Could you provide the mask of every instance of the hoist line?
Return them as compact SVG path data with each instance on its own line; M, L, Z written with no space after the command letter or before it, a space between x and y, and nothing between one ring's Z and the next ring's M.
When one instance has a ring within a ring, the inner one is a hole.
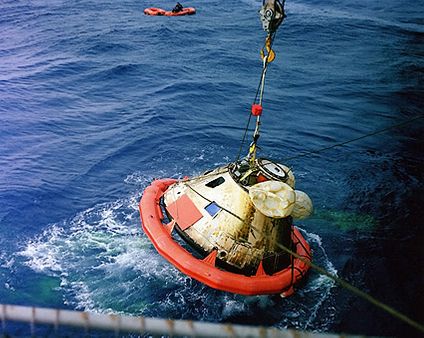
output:
M263 63L263 67L261 73L260 80L258 84L256 92L255 97L252 104L254 104L258 102L258 96L260 96L259 100L259 104L261 104L262 105L264 89L265 77L267 69L269 63L267 60L267 55L264 59ZM252 114L249 110L249 115L247 123L245 128L236 160L236 163L240 158L240 156L244 145L246 140L247 133L250 125ZM276 31L274 32L269 34L268 36L271 40L270 44L270 48L272 51L272 46L276 35ZM266 40L262 49L266 48Z
M252 115L250 111L249 110L249 115L247 124L244 131L243 137L241 141L239 151L235 162L239 161L243 146L244 146L246 137L249 127L251 121L251 117Z

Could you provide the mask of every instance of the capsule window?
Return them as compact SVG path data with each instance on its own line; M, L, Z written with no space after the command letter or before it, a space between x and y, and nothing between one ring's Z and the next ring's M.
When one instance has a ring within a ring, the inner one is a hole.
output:
M225 182L225 179L223 177L219 177L215 179L206 184L207 187L214 188L220 185Z
M205 207L205 209L213 218L221 209L215 202L211 202L210 204Z

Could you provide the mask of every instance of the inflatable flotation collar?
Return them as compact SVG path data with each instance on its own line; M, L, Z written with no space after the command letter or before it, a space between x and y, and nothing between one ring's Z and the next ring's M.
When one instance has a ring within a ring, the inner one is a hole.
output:
M160 8L150 7L152 8L147 8L143 11L146 15L159 16L177 16L192 15L196 13L196 9L192 7L188 7L184 8L179 12L166 11L166 10Z
M161 199L167 188L178 181L174 179L163 179L155 181L145 189L139 205L143 229L159 253L182 272L187 275L213 288L234 293L246 295L271 294L282 293L283 297L293 293L293 285L301 280L309 269L309 265L304 261L294 257L291 265L271 275L266 274L261 261L255 275L248 276L219 269L215 265L217 251L213 250L203 259L198 259L188 252L173 239L172 232L175 220L165 225L162 221L164 217L160 204ZM307 260L311 259L310 247L297 228L293 227L292 235L293 249L300 256Z

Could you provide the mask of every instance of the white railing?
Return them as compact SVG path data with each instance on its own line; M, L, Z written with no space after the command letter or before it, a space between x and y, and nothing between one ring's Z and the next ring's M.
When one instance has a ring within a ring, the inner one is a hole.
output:
M78 327L87 332L91 330L104 330L113 332L116 337L121 334L132 333L143 335L164 336L213 337L257 337L308 338L326 338L349 337L345 335L340 335L313 333L291 330L281 330L274 328L269 328L254 326L248 326L228 324L211 323L185 320L176 320L126 316L120 315L104 314L66 310L10 305L0 304L0 333L7 331L7 321L20 322L24 322L30 324L31 330L31 334L34 335L34 328L36 324L48 324L54 326L57 332L58 327L67 326Z

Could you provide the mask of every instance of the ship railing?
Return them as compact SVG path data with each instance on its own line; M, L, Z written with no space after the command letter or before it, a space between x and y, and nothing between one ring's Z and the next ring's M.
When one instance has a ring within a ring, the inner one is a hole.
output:
M104 331L113 333L107 336L119 337L123 335L148 336L160 336L207 337L265 337L300 338L317 338L358 337L352 336L333 334L307 332L288 329L281 329L265 327L205 322L186 320L178 320L151 318L146 317L96 313L58 309L0 304L0 336L8 337L14 333L7 334L9 322L29 323L30 336L37 336L35 326L39 324L49 325L53 327L55 337L60 336L61 331L66 336L67 332L62 329L68 327L80 328L87 337L91 331Z

